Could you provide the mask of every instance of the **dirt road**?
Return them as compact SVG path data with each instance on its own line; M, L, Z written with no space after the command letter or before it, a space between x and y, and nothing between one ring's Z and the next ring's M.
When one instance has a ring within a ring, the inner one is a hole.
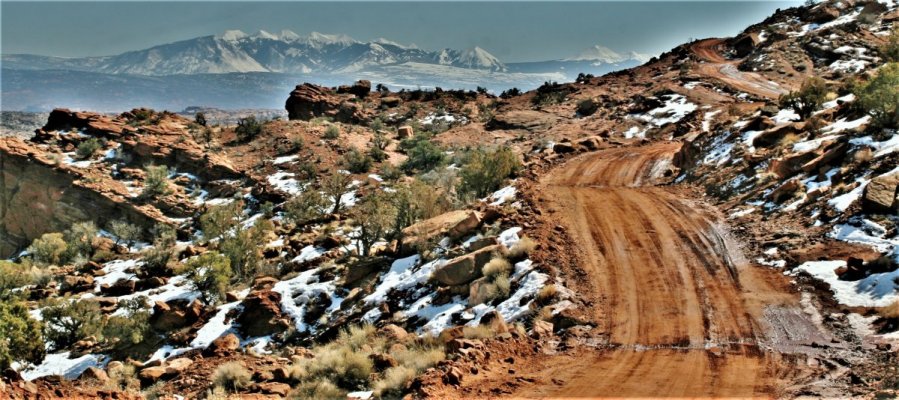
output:
M769 286L767 277L752 270L726 232L714 212L699 202L681 199L673 190L650 185L665 172L679 143L665 143L639 148L623 148L586 155L573 160L545 178L546 192L562 213L561 220L575 240L575 248L582 249L582 265L595 286L600 300L594 316L608 334L613 351L600 352L550 370L559 386L521 389L520 395L557 396L600 396L751 397L772 395L788 372L781 355L762 350L766 327L762 319L762 302L788 304L797 300Z
M766 98L776 99L781 95L789 92L775 83L755 73L738 71L737 62L728 60L722 56L721 51L722 39L707 39L695 43L692 47L693 52L705 62L697 66L698 72L717 79L724 83L743 91Z

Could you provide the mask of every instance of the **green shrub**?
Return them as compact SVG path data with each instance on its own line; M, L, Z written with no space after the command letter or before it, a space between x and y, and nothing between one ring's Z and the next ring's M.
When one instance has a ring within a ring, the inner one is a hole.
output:
M815 111L819 110L826 99L828 92L827 84L823 79L816 77L811 77L804 81L800 89L781 96L779 103L782 108L791 108L799 115L802 120L809 118Z
M427 172L437 167L443 163L445 159L445 154L441 149L428 140L417 140L414 145L407 153L408 157L401 167L406 173L423 172Z
M858 103L872 118L873 123L883 128L894 129L899 129L899 63L894 62L885 65L879 69L876 76L868 82L859 86L855 94L858 98Z
M339 212L342 205L341 197L346 193L351 182L350 176L337 172L325 179L322 185L322 190L324 194L332 203L331 215Z
M239 221L243 218L243 207L244 205L242 201L233 201L229 203L210 207L200 218L200 223L204 238L208 241L223 235L237 225Z
M195 289L200 292L203 299L207 304L216 304L225 297L225 294L230 287L230 283L233 276L230 264L230 259L214 251L207 251L199 256L191 259L186 263L187 277L192 283Z
M89 300L73 301L65 299L43 309L42 316L44 323L44 335L52 345L52 349L57 350L64 349L79 341L89 337L101 338L104 327L104 317L100 310L97 302Z
M892 32L886 44L880 47L879 52L884 61L889 62L899 62L899 27L894 27Z
M145 174L144 187L141 196L144 198L153 198L166 195L170 193L168 177L170 175L167 167L163 165L158 166L149 165L145 167Z
M41 323L31 317L27 305L22 301L15 299L4 299L0 304L0 370L6 370L13 362L28 363L38 363L42 361L46 353L42 332Z
M88 258L92 255L94 250L93 245L94 239L99 235L99 230L93 221L84 221L73 224L69 229L64 232L64 239L67 244L67 253L69 259L73 259L79 256L87 257Z
M381 119L380 118L376 118L370 123L370 127L375 133L379 132L384 129L384 125Z
M99 139L95 138L91 138L82 142L77 146L76 153L76 157L79 159L87 159L94 155L100 148L102 145Z
M25 266L10 261L0 260L0 302L6 301L16 296L16 289L20 288L31 283L32 281L29 275L26 273Z
M140 351L131 351L134 347L143 343L153 335L149 321L151 313L146 307L147 298L142 296L134 299L119 302L119 309L125 311L125 315L114 315L107 318L104 322L102 332L102 337L107 347L111 349L117 358L123 358L127 356L136 357L143 355Z
M46 233L39 238L34 240L27 251L32 257L35 262L42 265L57 265L64 261L64 257L68 247L64 239L62 233Z
M323 138L329 140L333 140L339 138L340 134L340 130L338 126L333 124L330 124L326 129L324 133Z
M171 274L172 270L169 265L172 255L172 247L174 246L176 239L174 231L169 226L161 226L156 228L157 234L152 247L143 251L142 256L141 274L145 277L158 276L167 276Z
M249 116L238 120L238 124L234 131L239 142L245 142L251 140L261 134L263 129L263 124L253 115Z
M197 112L195 115L195 123L204 127L208 126L207 125L207 121L205 113L201 112Z
M479 149L472 151L467 162L460 171L462 182L460 189L464 192L470 193L478 198L482 198L499 189L505 180L518 172L521 168L521 164L516 154L510 148L503 147L490 151Z
M124 220L115 220L110 223L107 229L115 238L115 244L117 245L121 242L125 243L129 246L141 238L142 231L138 226L131 224Z
M352 173L357 174L367 173L371 169L373 162L372 158L355 148L351 148L343 157L343 163L346 169Z
M230 261L230 266L235 277L243 282L249 281L254 275L262 256L262 249L267 236L274 228L273 224L268 220L260 218L251 227L245 227L243 223L236 224L233 235L226 235L219 244L219 249Z
M358 240L359 246L359 254L363 256L367 256L371 255L371 246L378 241L387 237L394 227L397 220L397 211L394 207L394 205L383 192L376 192L364 198L362 202L352 209L352 213L351 217L353 226L357 228L357 232L354 238Z
M304 224L310 221L321 218L327 213L330 204L323 194L316 190L309 188L286 202L285 206L285 213L288 218L299 224Z
M237 361L231 361L223 364L217 367L213 375L213 383L217 386L233 392L238 391L250 385L252 381L250 373L242 363Z

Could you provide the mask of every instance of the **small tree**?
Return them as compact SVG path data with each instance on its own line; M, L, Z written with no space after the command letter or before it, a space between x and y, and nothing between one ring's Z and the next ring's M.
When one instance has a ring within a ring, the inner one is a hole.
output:
M168 168L164 165L157 166L149 165L145 167L145 174L144 187L141 196L144 198L153 198L166 195L170 193L168 178L169 174Z
M245 142L251 140L261 134L263 129L262 122L261 124L253 114L244 118L238 119L238 124L234 131L239 142Z
M172 248L175 244L176 238L175 232L172 228L165 225L160 225L155 228L156 231L153 246L142 253L142 257L141 274L146 277L157 276L167 276L172 272L169 263L172 257Z
M234 201L229 203L211 207L200 217L200 222L203 235L206 240L210 240L223 235L234 227L243 217L243 201Z
M200 292L203 299L207 304L215 304L224 298L233 277L233 272L231 268L229 258L215 251L208 251L199 256L191 259L187 263L187 277L192 283L195 289Z
M149 320L151 314L146 307L147 297L141 296L133 299L120 301L118 305L118 310L123 310L125 315L111 315L103 322L102 336L104 343L118 358L129 357L138 357L142 355L140 351L134 351L133 348L143 343L152 336Z
M130 247L133 243L141 238L141 230L138 226L131 224L124 220L115 220L109 223L108 229L115 238L115 244L118 245L121 241Z
M346 193L347 189L351 182L351 178L347 175L338 172L331 175L323 181L322 189L326 197L331 200L333 205L330 213L335 214L339 212L342 205L342 196Z
M247 282L255 273L262 256L261 251L265 240L267 236L274 228L273 224L268 220L260 218L252 226L248 227L242 222L235 225L235 230L233 235L228 235L219 243L219 249L230 261L230 266L235 277L243 282Z
M26 363L38 363L42 361L46 353L43 337L41 323L31 317L28 307L23 301L16 299L5 299L0 302L0 370L4 370L10 367L13 362Z
M353 226L358 228L356 236L360 247L359 250L361 256L369 256L371 253L371 248L373 244L387 236L395 226L397 211L387 197L383 192L377 192L366 197L362 202L353 209L352 214Z
M344 154L343 163L347 170L357 174L366 173L371 169L373 162L372 158L357 149L354 147Z
M91 157L99 150L102 145L99 139L95 138L91 138L84 141L79 144L76 150L76 157L79 159L87 159Z
M207 125L207 121L205 113L201 112L197 112L195 116L195 122L199 125L206 127Z
M309 188L286 202L285 207L286 216L290 219L299 224L303 224L322 217L327 213L330 204L323 194L317 190Z
M779 101L781 106L791 108L799 115L802 120L809 118L815 111L819 110L825 101L828 90L826 83L823 79L816 77L812 77L803 82L801 89L782 96Z
M463 167L460 172L462 180L461 190L474 194L477 198L481 198L500 188L504 180L518 172L521 167L520 161L515 153L506 146L492 151L485 151L481 149L475 150L470 153L468 162Z
M883 128L894 129L899 129L899 63L892 62L881 67L875 77L865 84L861 85L856 91L859 105L868 112L875 124Z
M61 300L57 304L44 308L41 314L44 321L44 334L51 343L54 350L58 350L66 348L78 341L88 337L101 338L104 325L104 318L96 301L88 300L75 301Z
M46 233L39 238L34 240L28 250L28 252L36 263L43 265L55 265L59 264L63 261L68 247L64 239L62 233Z
M892 32L886 44L880 47L879 52L884 61L891 62L899 62L899 27L894 27Z

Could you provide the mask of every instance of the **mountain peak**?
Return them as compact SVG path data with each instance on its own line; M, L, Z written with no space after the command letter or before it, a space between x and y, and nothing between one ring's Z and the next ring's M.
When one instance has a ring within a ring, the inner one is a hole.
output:
M258 32L251 36L252 38L257 39L279 40L279 37L275 35L264 30L259 30Z
M599 61L605 63L616 63L629 60L635 60L643 62L647 61L651 56L631 51L624 54L618 53L611 49L601 45L597 44L586 49L574 57L564 59L564 61Z
M219 38L223 40L230 41L236 41L248 37L248 34L240 30L226 30Z
M301 38L301 36L292 31L287 29L283 29L280 33L279 37L283 41L295 41Z
M325 45L338 44L347 45L357 42L352 38L343 34L325 34L317 32L312 32L304 39L311 45Z

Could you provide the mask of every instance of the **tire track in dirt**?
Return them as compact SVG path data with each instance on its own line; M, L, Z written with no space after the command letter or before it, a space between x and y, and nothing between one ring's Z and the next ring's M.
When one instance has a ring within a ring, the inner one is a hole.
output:
M790 358L772 351L763 351L759 344L764 338L759 302L746 300L746 293L781 300L785 297L756 276L740 281L745 274L753 275L743 257L730 245L714 211L699 202L680 198L674 189L650 186L667 167L680 144L664 143L641 147L608 150L576 157L543 179L544 191L574 240L584 269L595 290L596 308L593 313L601 331L608 332L610 348L572 358L560 357L544 361L545 368L534 381L554 381L556 385L525 385L513 395L523 396L576 397L588 396L615 397L754 397L774 395L785 379L798 373Z
M756 73L740 71L736 66L737 62L728 60L723 57L720 49L724 41L720 39L707 39L695 43L691 48L694 54L706 62L697 65L698 72L716 79L737 89L763 97L772 99L776 99L788 91Z

